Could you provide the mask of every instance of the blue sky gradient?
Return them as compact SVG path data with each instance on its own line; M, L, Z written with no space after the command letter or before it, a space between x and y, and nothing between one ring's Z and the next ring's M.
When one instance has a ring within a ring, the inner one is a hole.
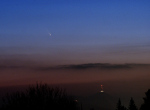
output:
M110 59L114 59L115 55L117 56L123 57L122 54L127 57L121 62L125 62L128 58L131 59L134 57L142 57L150 55L150 30L150 1L148 0L141 1L141 0L91 0L75 0L77 1L69 0L25 0L1 0L0 3L1 10L0 11L0 48L4 53L9 54L27 54L32 53L37 54L47 54L51 55L53 53L57 54L62 55L66 53L72 53L79 54L80 59L84 59L86 55L90 55L90 60L94 54L98 55L93 57L93 63L99 55L102 56L110 55ZM75 55L69 56L73 58L77 56L73 56ZM148 57L145 57L144 61L146 61ZM138 62L136 58L133 62ZM109 59L104 57L103 59ZM108 62L112 60L106 60ZM51 33L51 36L48 34Z

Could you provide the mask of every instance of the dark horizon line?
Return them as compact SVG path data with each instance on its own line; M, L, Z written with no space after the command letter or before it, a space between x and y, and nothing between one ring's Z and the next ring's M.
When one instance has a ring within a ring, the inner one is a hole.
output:
M0 69L14 69L23 68L37 70L43 70L58 69L88 69L92 68L107 69L123 69L132 68L136 66L149 66L150 64L138 63L126 63L122 64L108 63L89 63L73 64L60 65L52 66L47 66L43 65L45 66L40 65L40 66L35 65L31 66L32 65L28 65L16 64L18 65L11 63L13 64L0 64Z

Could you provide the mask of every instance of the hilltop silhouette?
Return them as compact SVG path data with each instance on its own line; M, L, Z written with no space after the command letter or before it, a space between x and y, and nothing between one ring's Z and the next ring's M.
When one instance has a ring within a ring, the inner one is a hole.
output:
M93 110L91 109L96 110L110 110L115 109L116 106L115 105L116 99L114 98L108 94L104 92L99 92L94 94L93 94L89 96L80 98L79 101L83 102L82 103L83 110L88 110L90 109Z

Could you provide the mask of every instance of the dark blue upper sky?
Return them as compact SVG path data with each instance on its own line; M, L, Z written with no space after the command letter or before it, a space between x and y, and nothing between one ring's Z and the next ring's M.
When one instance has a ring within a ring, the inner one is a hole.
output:
M44 48L58 48L56 49L65 48L72 50L77 50L82 48L90 52L94 52L93 47L97 52L97 50L105 47L108 51L119 52L123 49L127 52L130 51L141 51L148 52L150 49L150 12L150 0L0 0L0 46L1 50L16 48L34 48L34 51L39 51ZM128 48L133 48L133 50L128 50ZM51 36L48 34L51 33Z

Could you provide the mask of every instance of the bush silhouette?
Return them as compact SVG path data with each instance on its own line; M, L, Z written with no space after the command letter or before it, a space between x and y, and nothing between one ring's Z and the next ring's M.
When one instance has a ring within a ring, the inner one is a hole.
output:
M27 92L18 92L11 94L7 94L6 97L3 98L3 104L1 110L8 110L12 109L17 110L25 110L29 109L42 110L76 110L77 108L77 104L72 97L68 96L63 89L56 88L52 88L50 87L46 84L36 84L36 86L31 86L25 91Z
M133 98L131 98L130 101L128 110L138 110L134 102Z
M117 105L117 109L115 110L126 110L126 108L121 104L121 100L119 98Z
M144 102L141 106L140 110L150 110L150 89L145 93L146 97L142 98L144 99Z

